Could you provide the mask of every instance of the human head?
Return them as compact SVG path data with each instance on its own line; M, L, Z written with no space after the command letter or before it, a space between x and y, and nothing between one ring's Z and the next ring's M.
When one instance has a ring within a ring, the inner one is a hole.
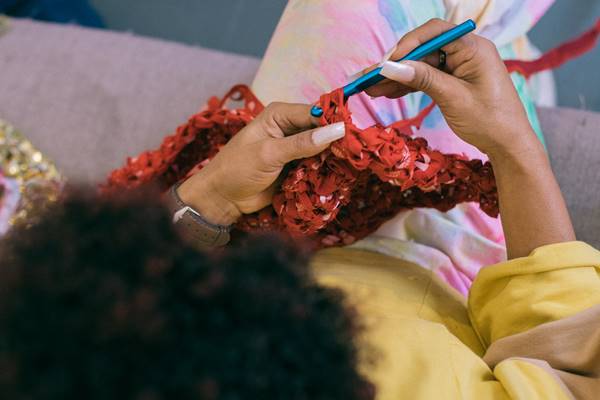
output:
M166 211L147 193L115 198L100 197L80 192L69 196L54 206L33 228L16 228L2 245L0 292L0 392L3 398L47 400L54 399L303 399L369 399L373 397L372 387L357 371L358 353L354 340L358 325L341 292L318 285L309 274L306 254L286 241L273 237L255 237L218 254L203 254L184 244L174 230Z

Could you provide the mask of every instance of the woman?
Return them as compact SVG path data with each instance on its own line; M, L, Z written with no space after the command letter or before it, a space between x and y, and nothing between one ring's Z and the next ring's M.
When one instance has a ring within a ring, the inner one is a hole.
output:
M16 273L4 280L1 352L5 372L1 379L16 397L63 398L89 397L91 385L109 395L121 381L123 397L142 398L178 397L223 398L373 398L364 377L374 384L378 399L532 399L593 398L598 392L599 380L600 252L576 240L565 204L546 156L494 45L477 35L469 35L444 48L447 55L444 71L422 62L384 63L383 74L389 79L369 91L369 95L397 97L412 91L423 91L436 101L447 123L460 138L490 157L496 173L508 261L489 266L479 273L469 293L468 305L432 272L413 263L355 248L330 249L315 254L310 265L319 285L301 274L284 274L268 281L293 261L278 256L279 248L262 248L201 260L195 252L173 246L174 238L163 244L160 218L146 208L136 214L134 205L104 214L105 204L87 208L87 202L71 203L63 214L42 224L22 242L14 242L5 266ZM220 151L214 161L175 190L175 221L193 208L196 221L189 221L195 241L207 242L206 233L233 223L241 214L253 212L267 205L277 178L286 162L319 153L345 133L338 125L316 128L307 104L273 104ZM393 60L452 26L446 22L434 19L404 36L392 51ZM359 331L340 307L334 289L343 292L363 329ZM349 338L370 356L361 359L348 344ZM49 310L28 321L18 317L32 310ZM484 224L472 235L495 232ZM61 242L73 238L73 244L60 253ZM48 336L61 341L62 347L46 343ZM58 305L51 304L57 293L66 294ZM98 275L107 286L95 287Z
M366 334L385 356L368 374L376 384L381 398L531 398L591 397L598 384L598 380L565 371L585 371L591 354L579 354L571 349L598 347L588 329L598 324L600 285L596 269L600 264L600 254L585 244L574 242L575 236L566 207L542 144L533 130L495 46L478 35L469 35L444 48L448 59L444 72L422 62L384 63L382 72L388 79L367 92L374 96L398 97L415 90L424 91L438 104L445 119L456 135L488 156L493 164L498 184L502 219L509 261L489 267L480 273L471 289L468 309L427 274L408 264L353 249L336 249L320 252L313 261L314 270L322 283L345 289L361 314L371 320ZM294 159L317 154L344 133L336 125L305 131L317 123L310 118L308 105L274 104L225 147L210 164L177 189L182 201L198 211L208 222L218 225L230 225L243 213L253 212L268 204L272 187L284 164ZM442 20L433 20L402 37L391 57L396 60L421 43L452 27ZM575 325L588 334L573 335ZM569 343L559 344L558 338L569 339Z

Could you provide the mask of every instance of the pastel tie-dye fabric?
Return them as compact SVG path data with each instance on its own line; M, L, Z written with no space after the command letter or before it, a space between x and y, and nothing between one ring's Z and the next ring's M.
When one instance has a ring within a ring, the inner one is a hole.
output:
M530 59L538 54L524 36L555 0L291 0L281 19L253 84L253 90L264 103L276 101L312 103L322 94L347 83L348 77L370 65L380 62L385 53L406 33L433 18L443 18L458 23L472 17L478 25L478 32L496 43L503 58ZM488 218L475 204L464 204L447 213L424 209L403 212L380 228L375 234L353 245L398 257L435 271L461 293L466 294L476 274L482 266L505 261L504 237L499 219ZM386 125L415 115L432 101L422 93L416 93L397 100L373 99L362 92L348 100L355 122L360 128L378 123ZM486 159L485 155L455 136L445 122L440 112L436 110L425 122L418 135L426 138L432 146L446 152L463 153L470 157ZM516 74L513 80L539 138L543 139L533 100L541 99L546 106L553 103L553 81L547 74L528 82Z

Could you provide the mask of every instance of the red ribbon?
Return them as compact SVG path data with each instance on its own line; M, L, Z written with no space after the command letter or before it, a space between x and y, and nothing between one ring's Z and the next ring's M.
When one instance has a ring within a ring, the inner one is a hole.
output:
M596 46L600 32L600 19L598 19L593 27L580 36L557 47L551 50L538 59L531 61L510 60L504 61L509 72L517 72L527 78L536 73L546 70L555 69L567 62L588 52Z

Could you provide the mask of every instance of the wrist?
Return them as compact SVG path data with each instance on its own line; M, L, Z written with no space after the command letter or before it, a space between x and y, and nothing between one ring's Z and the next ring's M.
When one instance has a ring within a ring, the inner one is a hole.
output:
M240 218L241 214L235 205L220 195L218 191L200 171L200 172L191 177L183 183L177 189L177 194L186 205L188 205L198 212L206 221L216 225L227 226L234 224Z
M544 147L531 127L527 126L526 128L518 129L505 133L503 142L495 143L484 149L481 150L489 157L490 161L498 163L506 161L509 162L519 161L524 158L531 157L539 158L540 157L546 157L546 152Z
M487 153L490 161L496 172L503 170L509 170L515 173L522 171L532 172L536 169L550 167L548 156L541 142L535 137L531 140L524 140L516 142L513 145L505 147L498 147Z

